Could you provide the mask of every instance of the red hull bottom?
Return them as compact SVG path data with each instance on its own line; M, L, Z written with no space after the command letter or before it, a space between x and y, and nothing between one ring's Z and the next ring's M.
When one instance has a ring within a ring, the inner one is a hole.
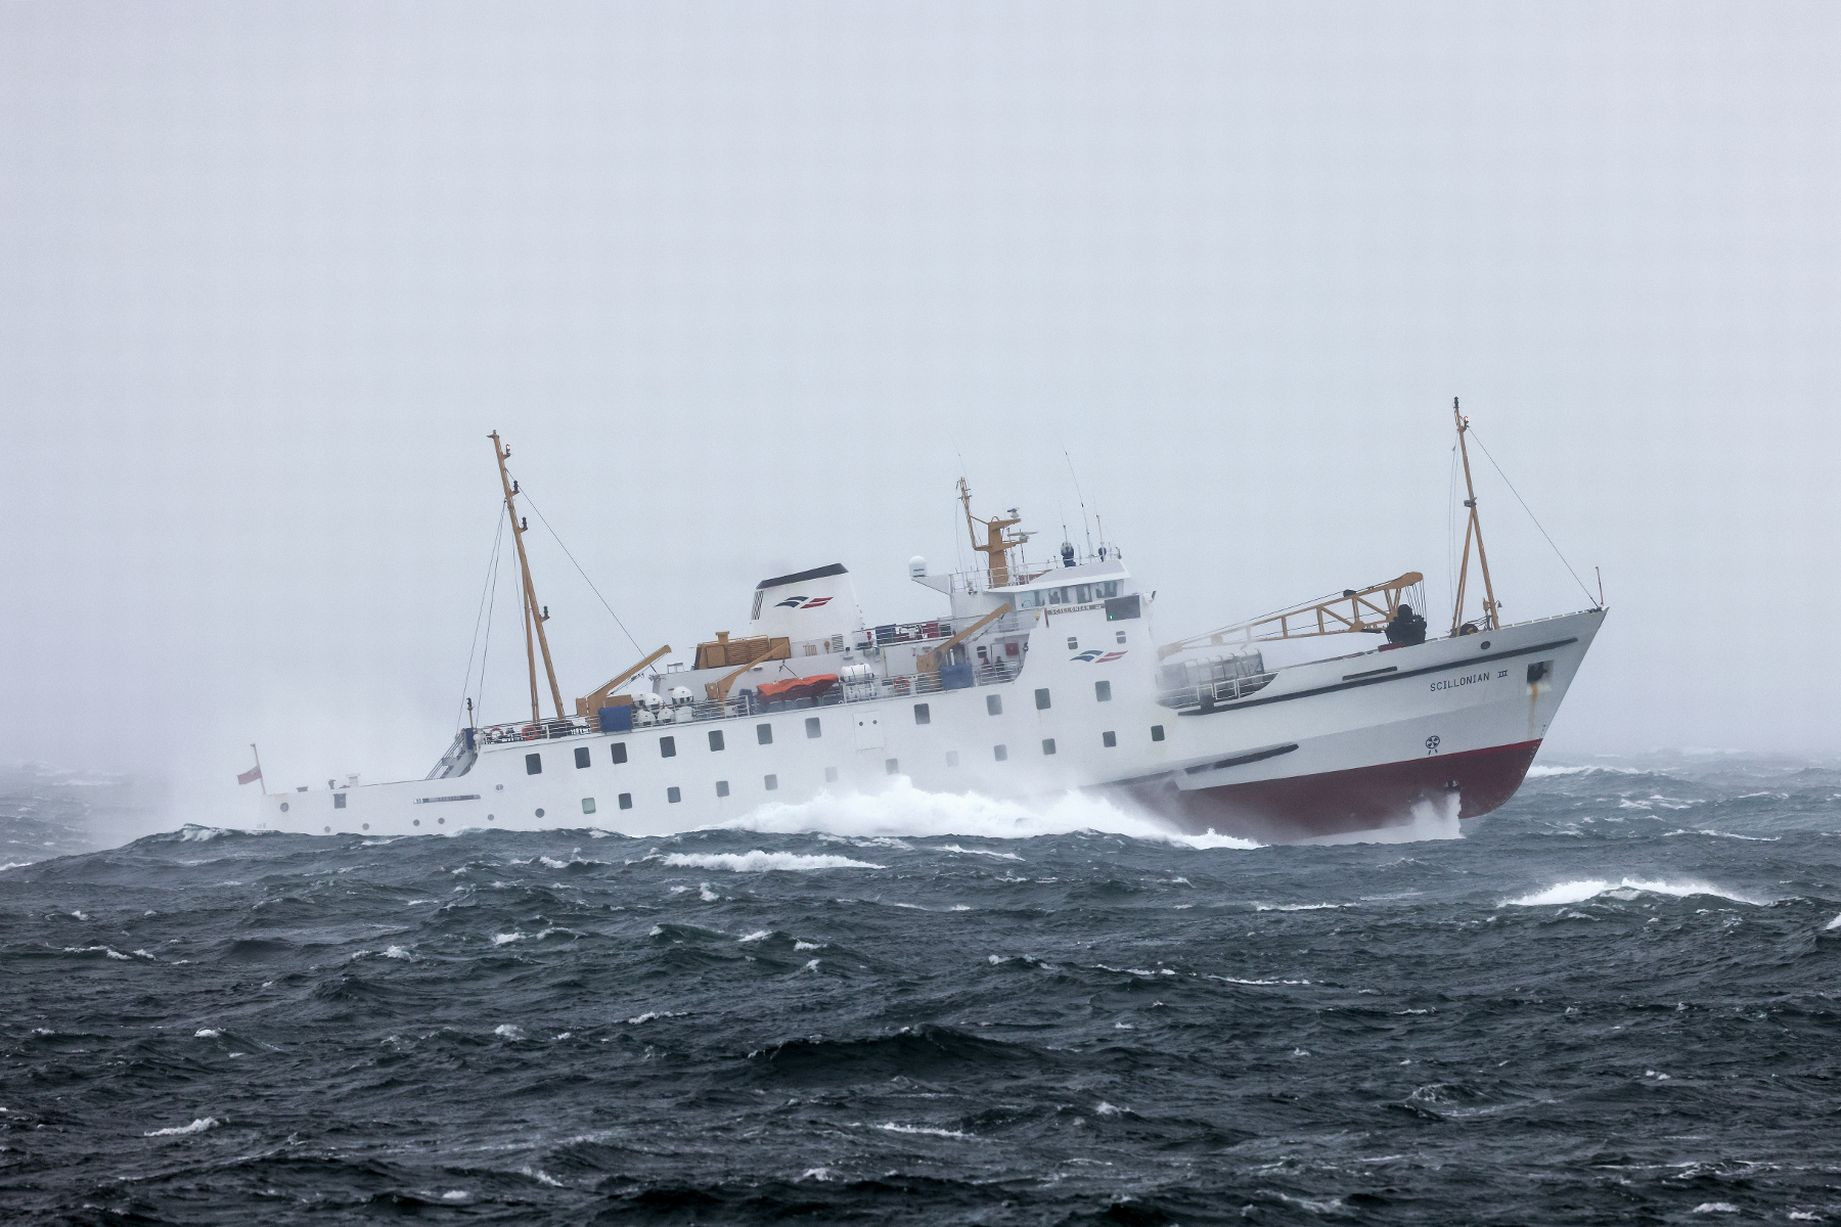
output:
M1170 778L1120 785L1111 792L1191 833L1213 832L1276 842L1381 829L1408 823L1421 803L1443 804L1453 791L1458 795L1460 819L1483 815L1503 805L1519 789L1541 743L1537 741L1331 772L1182 792Z

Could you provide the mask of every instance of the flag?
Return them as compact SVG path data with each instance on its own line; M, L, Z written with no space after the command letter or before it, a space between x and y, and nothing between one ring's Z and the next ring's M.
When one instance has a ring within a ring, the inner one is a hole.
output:
M259 763L248 771L237 774L237 784L242 785L261 780L262 773Z

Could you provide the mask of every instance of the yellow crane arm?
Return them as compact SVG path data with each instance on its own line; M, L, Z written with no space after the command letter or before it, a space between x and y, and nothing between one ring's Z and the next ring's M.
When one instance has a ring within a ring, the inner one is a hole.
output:
M1411 570L1391 580L1265 616L1202 635L1158 647L1159 659L1196 647L1221 646L1259 640L1310 637L1332 634L1381 630L1392 617L1409 589L1423 582L1423 574Z
M764 661L773 658L775 653L775 641L770 638L763 647L740 665L720 678L706 684L706 695L712 701L725 702L730 691L734 684L745 672Z
M592 716L599 707L608 706L617 690L671 650L670 644L661 647L630 668L613 678L593 692L576 700L576 714L585 717Z
M1012 609L1011 603L1007 600L936 647L923 654L917 662L917 671L924 673L938 672L939 663L952 648L974 635Z

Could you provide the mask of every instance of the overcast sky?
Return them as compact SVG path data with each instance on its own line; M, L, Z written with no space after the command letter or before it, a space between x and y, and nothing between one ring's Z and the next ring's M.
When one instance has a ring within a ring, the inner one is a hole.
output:
M1448 592L1451 396L1588 582L1599 564L1613 612L1553 732L1552 753L1694 747L1828 753L1837 747L1841 357L1841 4L1262 4L0 5L0 584L0 717L11 758L166 771L223 788L259 739L272 784L422 774L452 733L499 496L486 431L511 439L514 470L645 649L742 626L755 580L788 569L845 561L875 621L933 613L937 597L906 582L910 554L949 566L961 537L951 490L963 467L984 509L1017 504L1050 545L1080 515L1064 454L1175 636L1415 567ZM566 696L588 690L637 655L553 545L532 541ZM1587 603L1480 456L1485 525L1507 617L1534 617ZM522 645L509 618L495 637L489 712L518 713Z

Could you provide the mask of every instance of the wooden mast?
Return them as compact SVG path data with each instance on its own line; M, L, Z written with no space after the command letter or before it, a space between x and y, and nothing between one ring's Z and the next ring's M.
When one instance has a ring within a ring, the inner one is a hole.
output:
M1456 596L1451 631L1455 636L1461 628L1466 594L1471 543L1474 539L1485 592L1483 606L1487 630L1500 630L1499 615L1481 529L1480 519L1468 456L1466 436L1468 426L1467 419L1461 414L1458 399L1453 399L1453 410L1467 494L1464 504L1468 511L1464 548L1457 576Z
M501 443L499 434L494 430L489 436L493 443L506 506L514 533L514 542L519 562L524 599L524 625L530 683L531 719L534 724L541 719L536 664L536 649L540 649L558 720L563 718L563 704L544 625L549 615L538 603L524 542L525 523L516 510L515 497L519 490L517 484L510 479L505 463L511 450Z
M972 514L970 507L971 492L965 479L961 477L957 483L973 550L987 555L989 586L993 588L1002 587L1010 583L1010 569L1007 553L1008 549L1023 542L1005 538L1004 531L1022 522L1017 517L982 520ZM980 522L985 526L987 540L980 544L976 527Z

